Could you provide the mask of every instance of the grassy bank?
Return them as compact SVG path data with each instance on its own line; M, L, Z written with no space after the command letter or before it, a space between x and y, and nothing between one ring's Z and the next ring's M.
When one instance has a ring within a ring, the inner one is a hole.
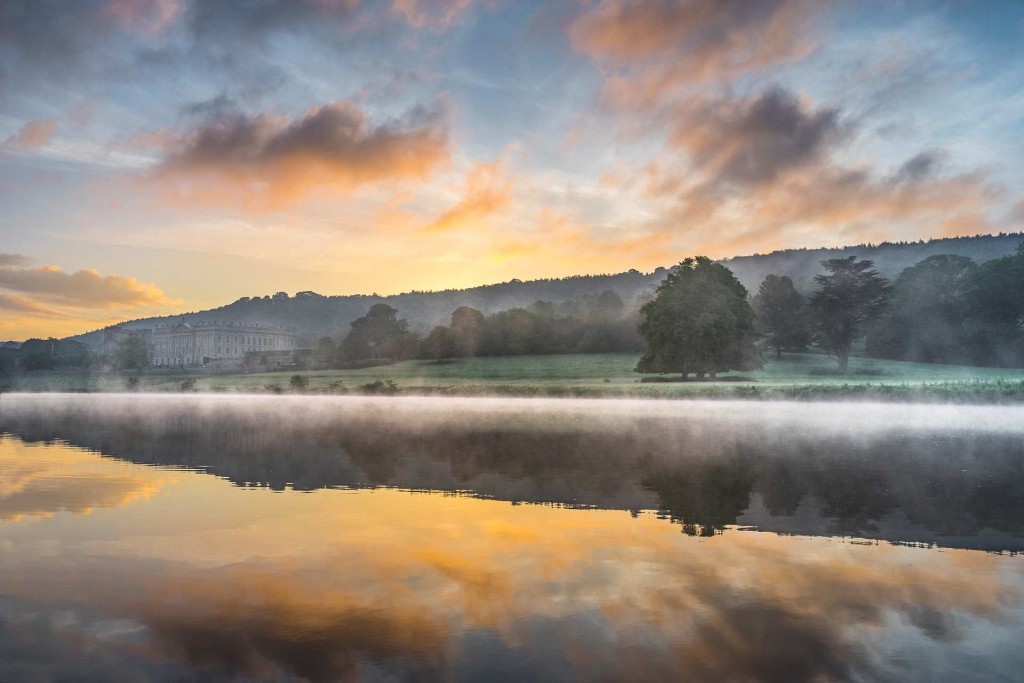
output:
M789 353L780 360L769 360L763 371L720 375L724 381L645 383L632 370L638 357L633 354L599 354L589 355L535 356L466 359L452 362L407 361L391 365L362 369L302 371L310 393L389 393L443 395L473 395L692 398L700 397L723 398L831 400L848 399L917 401L1024 402L1024 370L961 367L854 358L848 376L834 376L834 363L822 355ZM292 372L212 375L197 374L139 374L134 388L141 391L288 391ZM74 374L28 373L7 378L8 390L33 391L125 391L129 381L127 376L82 373Z

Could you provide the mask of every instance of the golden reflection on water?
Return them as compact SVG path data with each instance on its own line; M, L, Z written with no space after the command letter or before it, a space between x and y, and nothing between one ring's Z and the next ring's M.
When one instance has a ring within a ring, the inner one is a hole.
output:
M24 444L17 440L0 436L0 520L18 520L24 517L48 517L61 510L77 514L88 514L97 508L112 508L149 498L171 478L158 471L135 467L115 461L98 459L95 454L56 444L42 447Z
M914 672L923 662L907 663L906 652L925 652L934 644L981 649L980 634L993 629L1020 634L1024 565L1018 557L954 550L935 550L731 530L712 538L692 538L655 514L571 509L386 489L305 493L245 489L206 475L127 464L59 445L29 447L9 437L0 441L0 595L39 610L73 610L94 616L63 624L54 637L128 658L121 666L199 667L219 675L320 680L371 678L387 674L435 679L488 677L488 666L518 666L525 677L660 681L685 673L694 680L813 680ZM7 630L21 617L7 615ZM123 624L114 638L109 623Z

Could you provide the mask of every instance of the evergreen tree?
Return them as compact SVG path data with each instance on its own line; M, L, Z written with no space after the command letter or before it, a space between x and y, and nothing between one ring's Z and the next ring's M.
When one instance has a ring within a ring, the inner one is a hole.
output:
M820 263L828 273L815 276L815 280L819 288L810 301L815 314L819 345L835 357L841 374L846 374L852 345L859 337L864 324L880 315L885 308L889 289L887 281L873 269L873 262L869 260L857 261L855 255L845 258L824 260Z
M807 307L805 299L795 288L791 278L769 273L761 283L757 294L753 297L752 304L756 315L755 326L767 347L774 350L776 358L780 358L783 350L794 351L805 351L811 340Z

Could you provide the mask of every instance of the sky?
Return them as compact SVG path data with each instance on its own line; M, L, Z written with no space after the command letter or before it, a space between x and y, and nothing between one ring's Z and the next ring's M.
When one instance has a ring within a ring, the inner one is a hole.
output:
M246 296L302 291L343 294L458 288L510 280L653 269L699 254L716 258L782 249L1024 230L1024 3L1017 0L558 0L223 0L0 0L0 339L71 335L128 319L210 308Z

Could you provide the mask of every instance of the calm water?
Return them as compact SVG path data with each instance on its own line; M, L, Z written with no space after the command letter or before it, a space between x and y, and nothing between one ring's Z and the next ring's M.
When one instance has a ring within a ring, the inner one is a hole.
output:
M6 395L0 401L0 681L269 680L594 680L599 681L1024 680L1024 511L1024 408L676 402L125 396Z

